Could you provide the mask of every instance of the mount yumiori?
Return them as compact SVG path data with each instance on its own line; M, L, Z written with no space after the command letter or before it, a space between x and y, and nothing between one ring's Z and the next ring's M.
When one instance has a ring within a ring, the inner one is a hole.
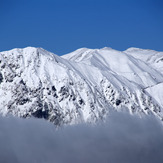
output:
M12 115L26 118L34 116L34 117L47 119L56 125L80 123L81 122L96 122L97 120L105 118L107 114L112 111L126 111L126 110L132 114L136 114L140 116L145 115L153 115L157 117L161 120L163 119L163 52L136 48L130 48L124 51L118 51L110 48L94 49L81 48L71 53L62 56L58 56L41 48L28 47L23 49L15 49L8 51L0 52L0 113L3 115L13 114Z

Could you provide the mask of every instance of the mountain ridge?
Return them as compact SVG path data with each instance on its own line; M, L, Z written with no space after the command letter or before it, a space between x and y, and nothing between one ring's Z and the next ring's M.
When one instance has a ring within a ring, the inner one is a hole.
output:
M33 117L44 118L52 122L57 125L78 123L82 121L87 122L94 122L105 117L112 110L127 110L132 114L137 114L141 116L147 114L151 114L156 116L161 120L163 116L163 105L161 101L163 98L158 87L156 93L156 90L150 88L163 82L163 74L161 66L161 62L163 62L163 52L158 52L151 50L147 50L131 48L121 52L110 48L94 49L82 48L68 54L62 56L58 56L41 48L28 47L26 48L16 48L9 51L0 52L0 112L4 115L10 114L22 117ZM146 54L150 55L145 58L142 57ZM155 97L158 91L159 96ZM162 90L162 85L159 86Z

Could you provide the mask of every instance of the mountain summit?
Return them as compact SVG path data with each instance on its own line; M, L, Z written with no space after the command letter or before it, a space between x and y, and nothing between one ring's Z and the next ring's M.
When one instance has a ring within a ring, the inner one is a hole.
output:
M2 115L10 114L22 117L33 117L44 118L52 122L57 125L78 123L83 121L86 122L94 122L105 117L110 111L115 110L119 111L126 110L132 114L145 115L154 115L162 120L163 116L163 65L163 52L159 52L152 50L148 50L136 48L130 48L124 51L118 51L110 48L94 49L82 48L68 54L62 56L58 56L41 48L28 47L23 49L15 49L8 51L0 52L0 111Z

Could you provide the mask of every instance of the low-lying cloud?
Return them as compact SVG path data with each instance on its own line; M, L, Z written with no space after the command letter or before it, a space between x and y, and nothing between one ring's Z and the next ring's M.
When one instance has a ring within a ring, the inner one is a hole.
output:
M79 125L63 127L56 130L53 124L43 120L33 119L23 119L11 117L0 117L0 162L5 163L69 163L163 163L163 124L152 117L148 117L140 118L136 116L132 116L126 113L115 113L110 115L106 122L95 125Z

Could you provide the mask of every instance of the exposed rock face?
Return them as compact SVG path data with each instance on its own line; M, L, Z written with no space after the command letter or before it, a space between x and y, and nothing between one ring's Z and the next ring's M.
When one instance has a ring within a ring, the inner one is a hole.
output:
M13 49L13 50L0 53L0 112L4 115L10 113L17 116L24 117L30 117L32 116L46 119L57 125L77 123L83 121L90 122L94 122L105 117L111 110L120 110L124 109L129 110L129 112L141 115L146 114L152 114L162 119L163 115L163 106L161 102L163 99L162 95L156 98L154 96L158 93L149 88L157 86L163 82L163 73L160 63L163 65L163 53L150 50L146 50L131 48L123 52L120 52L109 48L97 49L93 50L84 48L61 57L40 48L35 48L30 47L22 49ZM162 85L159 89L163 89Z

